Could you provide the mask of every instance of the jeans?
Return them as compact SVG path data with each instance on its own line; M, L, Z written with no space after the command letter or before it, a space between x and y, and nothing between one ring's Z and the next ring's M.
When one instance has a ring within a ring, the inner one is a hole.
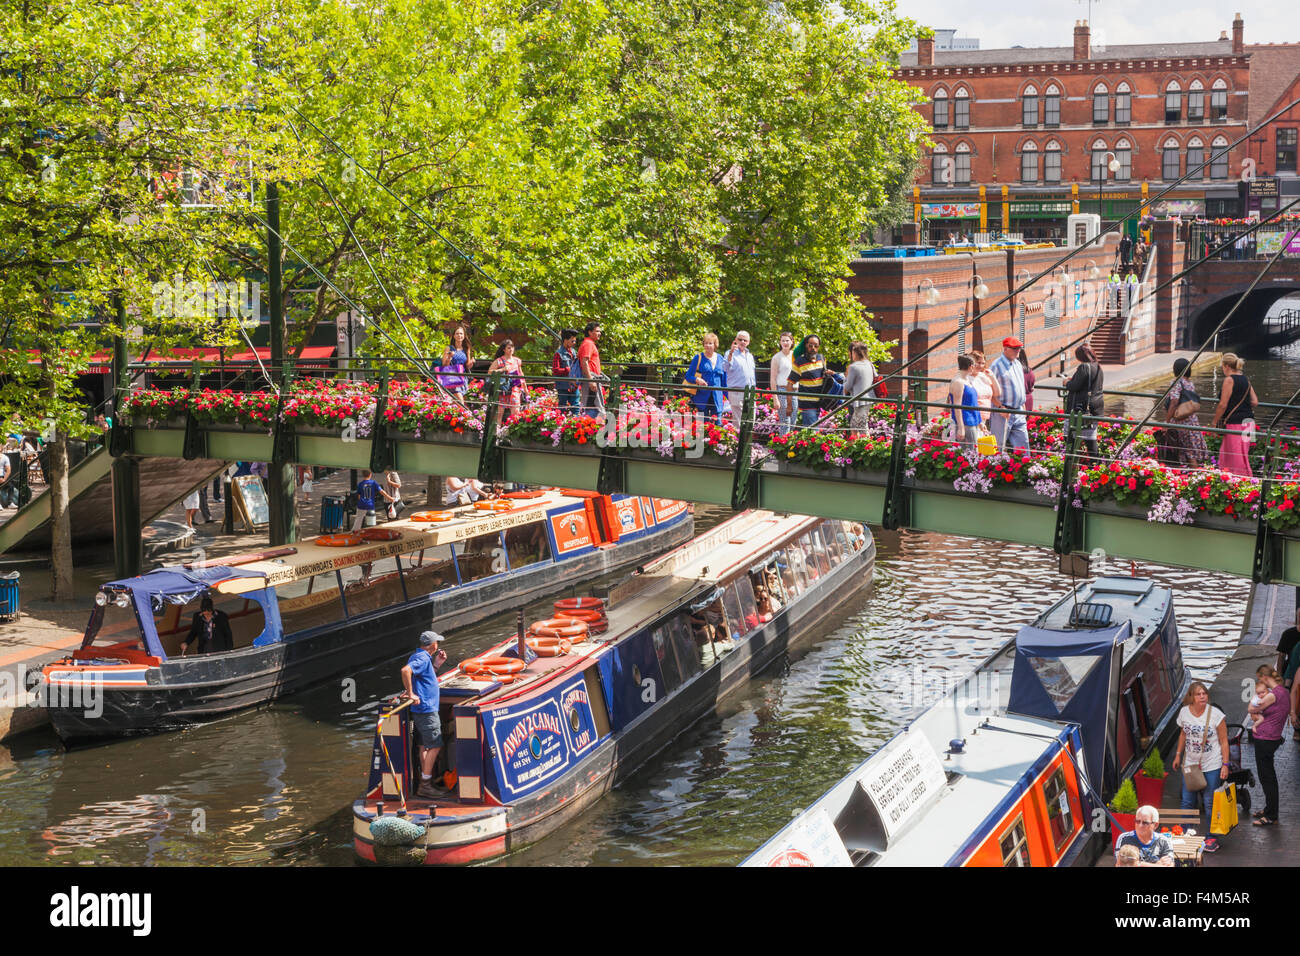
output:
M557 406L562 409L567 409L574 413L579 412L579 404L576 386L566 390L557 389Z
M1206 788L1198 793L1189 792L1184 785L1181 794L1180 808L1185 809L1199 808L1201 815L1201 834L1209 837L1209 823L1214 792L1219 786L1222 768L1218 768L1212 771L1203 771L1206 782Z
M605 407L600 385L589 380L585 380L582 384L582 404L584 412L588 417L602 417L605 411Z
M1274 763L1274 755L1282 743L1282 739L1272 740L1255 738L1254 745L1256 768L1264 795L1263 815L1272 821L1278 819L1279 801L1279 785Z
M812 409L802 409L798 412L800 425L804 427L810 427L815 424L821 415L821 411L817 407Z
M1004 451L1009 448L1028 449L1029 444L1026 419L1023 413L1011 416L995 413L990 416L990 430L997 440L999 449Z

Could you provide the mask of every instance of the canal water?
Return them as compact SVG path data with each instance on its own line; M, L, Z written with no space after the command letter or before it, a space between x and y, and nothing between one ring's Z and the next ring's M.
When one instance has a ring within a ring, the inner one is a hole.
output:
M536 846L508 858L506 865L735 864L891 736L909 713L933 700L1069 587L1054 555L1043 549L931 534L879 532L874 585L841 616L706 717L579 819ZM367 778L372 731L383 697L400 689L399 661L355 675L355 685L330 685L264 709L189 731L65 751L51 734L28 735L0 748L0 864L110 864L351 865L350 806ZM1197 677L1211 677L1235 648L1249 592L1248 581L1226 576L1144 565L1137 570L1173 587L1186 660ZM1284 400L1300 383L1300 352L1247 367L1261 399ZM446 649L453 659L470 655L513 629L508 615L451 635ZM1104 570L1128 574L1129 563L1113 563ZM1129 400L1127 414L1141 414L1140 400Z

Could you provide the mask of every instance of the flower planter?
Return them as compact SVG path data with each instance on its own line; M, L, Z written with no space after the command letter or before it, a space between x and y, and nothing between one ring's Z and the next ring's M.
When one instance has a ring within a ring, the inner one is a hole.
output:
M1160 807L1165 783L1165 777L1153 778L1147 777L1144 771L1139 770L1134 779L1139 806L1148 806Z
M131 427L151 430L162 429L172 429L183 430L186 426L187 415L171 416L164 418L157 418L138 414L130 416L129 421Z
M1112 848L1116 846L1120 837L1124 833L1135 829L1135 823L1136 813L1122 813L1111 810L1111 814L1116 821L1112 824ZM1122 829L1115 830L1116 822Z
M844 467L844 479L863 484L883 486L887 483L888 473L882 470L864 470L851 467Z
M227 432L269 435L272 429L271 424L232 423L212 422L205 423L199 422L200 427L208 431L217 432Z
M1255 519L1245 516L1236 519L1228 515L1212 515L1198 512L1193 515L1193 523L1182 527L1198 527L1221 531L1254 533L1256 525ZM1113 515L1146 520L1151 507L1128 503L1121 504L1112 500L1085 501L1085 509L1093 513Z
M794 475L801 475L820 478L844 478L844 467L836 465L827 465L824 469L798 462L776 458L778 473Z
M414 430L398 429L390 427L387 432L387 436L390 440L407 441L420 441L443 444L470 445L477 447L482 443L482 432L467 430L459 433L446 430Z
M340 438L344 427L342 422L334 426L328 426L301 424L293 423L293 426L295 435L318 436Z
M563 442L557 445L549 441L537 441L529 439L521 440L507 437L497 441L499 446L506 449L512 449L595 456L599 456L603 450L595 441L582 444Z

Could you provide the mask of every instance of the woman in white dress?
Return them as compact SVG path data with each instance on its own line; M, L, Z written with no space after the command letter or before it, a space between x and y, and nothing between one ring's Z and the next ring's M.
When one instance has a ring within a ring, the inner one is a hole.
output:
M789 390L788 382L791 372L794 341L792 332L782 331L779 340L779 351L771 358L769 388L773 390ZM788 432L796 417L796 395L773 395L773 401L779 424L779 433L784 434Z

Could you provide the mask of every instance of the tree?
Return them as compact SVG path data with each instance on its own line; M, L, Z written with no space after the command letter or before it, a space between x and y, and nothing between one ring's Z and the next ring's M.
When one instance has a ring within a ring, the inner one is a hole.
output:
M0 24L0 113L5 118L0 136L0 295L4 304L0 397L6 430L45 423L49 450L54 600L73 597L73 572L68 514L67 439L92 434L76 379L113 337L122 335L155 348L191 343L197 323L191 316L155 312L151 284L165 276L202 277L219 235L246 228L241 218L227 219L219 213L246 207L250 178L293 173L292 140L245 103L259 77L250 59L251 44L229 40L256 35L257 12L244 5L79 3L74 0L26 0ZM209 212L195 215L178 201L182 190L208 204ZM230 340L234 321L209 323L208 336Z

